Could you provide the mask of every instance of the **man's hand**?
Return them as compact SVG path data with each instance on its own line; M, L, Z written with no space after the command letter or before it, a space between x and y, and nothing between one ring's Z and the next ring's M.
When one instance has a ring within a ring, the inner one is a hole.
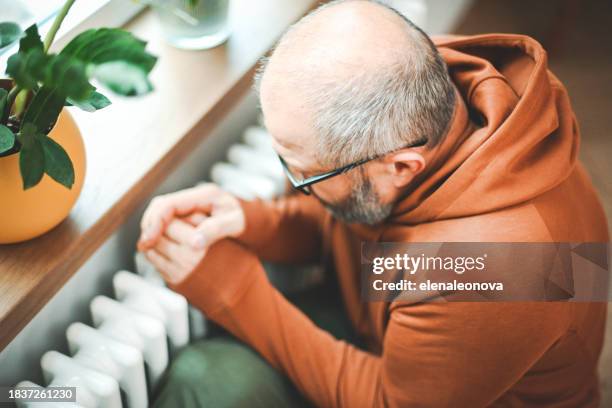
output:
M178 284L193 272L198 264L202 261L206 253L206 248L194 248L190 243L197 229L196 225L204 221L205 217L201 215L193 214L184 220L177 218L173 219L167 226L164 234L157 239L157 243L153 248L146 250L145 255L149 261L153 264L167 282L171 284Z
M146 209L141 221L141 236L138 242L138 250L145 252L159 245L161 238L170 224L176 219L196 213L202 213L206 215L196 228L175 227L174 233L177 233L176 228L180 228L181 242L196 249L204 249L222 238L239 236L245 230L245 216L239 201L236 197L212 183L207 183L192 188L155 197Z
M165 281L171 285L179 285L190 275L195 272L198 267L203 268L202 261L206 257L206 268L199 271L207 274L207 281L217 282L211 286L216 292L231 291L231 279L227 279L227 265L243 265L259 261L253 253L236 241L229 239L220 240L210 247L202 248L194 248L189 241L197 228L207 217L201 214L195 213L183 218L176 218L172 220L154 247L145 251L145 255L161 274ZM212 301L218 293L206 293Z

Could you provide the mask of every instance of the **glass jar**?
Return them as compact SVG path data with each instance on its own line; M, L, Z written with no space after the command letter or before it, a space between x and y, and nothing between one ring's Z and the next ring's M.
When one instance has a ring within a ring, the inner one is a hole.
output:
M206 49L214 47L226 41L231 31L229 21L229 6L230 0L153 0L153 6L158 16L164 34L168 42L175 47L183 49Z

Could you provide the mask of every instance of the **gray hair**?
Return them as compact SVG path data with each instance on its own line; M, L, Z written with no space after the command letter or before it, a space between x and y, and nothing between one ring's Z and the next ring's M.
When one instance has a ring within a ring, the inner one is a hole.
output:
M342 81L337 78L317 78L316 84L308 84L306 98L310 106L314 108L313 116L314 126L317 136L317 158L320 163L338 166L364 159L379 156L421 141L426 142L429 148L439 144L446 133L454 111L455 101L455 89L444 61L430 38L399 11L380 1L370 0L392 11L405 21L405 32L411 48L395 54L392 63L374 69L357 71L352 77ZM279 43L294 29L326 8L352 0L336 0L319 7L292 26ZM267 57L261 60L255 79L255 90L259 92L261 80L269 61Z

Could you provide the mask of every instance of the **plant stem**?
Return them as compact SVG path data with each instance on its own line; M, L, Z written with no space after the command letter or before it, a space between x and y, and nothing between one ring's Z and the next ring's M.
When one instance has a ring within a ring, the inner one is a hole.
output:
M15 99L14 115L18 118L20 118L25 108L26 103L28 98L29 91L26 89L19 91Z
M9 92L8 96L7 97L7 101L6 106L8 107L12 106L12 104L14 101L17 95L21 90L21 89L19 86L15 85Z
M55 18L51 27L44 40L44 51L47 52L51 45L62 23L73 4L74 4L75 0L66 0L66 1L60 10Z
M10 115L11 109L15 100L21 89L18 85L14 85L10 90L7 96L6 104L4 110L4 112L0 112L0 121L4 122Z

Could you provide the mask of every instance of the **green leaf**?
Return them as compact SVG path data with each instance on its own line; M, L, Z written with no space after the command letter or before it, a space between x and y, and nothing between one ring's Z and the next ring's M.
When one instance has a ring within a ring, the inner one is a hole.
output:
M153 89L147 77L156 62L156 58L145 51L146 43L138 39L128 32L117 29L97 29L87 30L75 38L58 54L45 54L36 27L31 25L27 31L20 45L20 51L8 59L6 72L21 89L32 91L33 96L24 114L20 131L21 136L26 125L32 125L42 134L48 133L55 124L63 106L67 103L88 111L93 111L109 105L110 101L89 83L89 79L96 79L117 93L124 95L141 95ZM29 186L37 182L38 171L26 173L29 168L26 161L23 168L24 184ZM25 155L26 159L38 153L37 142L31 142ZM54 175L67 183L66 178L56 169L51 169Z
M49 137L43 135L39 135L39 139L41 142L44 153L44 171L53 179L59 183L70 189L74 183L75 179L74 167L67 153L59 144Z
M101 109L111 104L111 101L107 97L100 93L93 91L88 98L80 101L76 101L70 98L67 99L66 106L76 106L85 111L89 112L93 112L97 110Z
M156 57L145 51L146 43L138 39L125 30L101 28L88 30L77 36L61 51L60 55L76 58L86 65L89 77L94 78L118 94L130 96L149 92L152 88L147 77L156 62Z
M44 77L47 70L50 57L45 54L38 30L36 25L31 25L25 32L20 41L19 51L8 59L7 64L6 73L14 79L18 86L24 89L35 89L38 82Z
M7 127L1 124L0 125L0 153L3 153L9 150L14 146L15 140L15 136L11 130Z
M63 94L76 100L84 99L90 95L94 88L89 82L86 72L86 68L84 64L78 60L60 55L46 54L40 48L32 48L25 52L19 52L13 55L8 59L7 66L7 74L11 76L21 88L32 90L37 88L39 83L56 88Z
M38 31L37 25L33 24L25 30L24 35L21 39L19 45L19 52L25 52L31 49L39 49L43 52L44 47L43 43Z
M22 34L22 30L20 28L16 23L10 22L2 22L0 25L0 49L8 46L12 44L18 40Z
M92 93L95 88L90 84L86 72L86 68L84 64L78 60L60 55L54 55L50 57L45 77L40 81L46 85L57 88L59 92L66 96L76 100L86 99Z
M94 111L109 105L110 101L100 93L95 92L95 88L88 81L94 78L116 93L128 96L145 94L153 89L147 76L156 62L156 58L145 51L146 43L138 39L128 32L116 29L94 29L85 31L74 39L58 54L45 54L35 26L30 26L21 42L20 51L8 59L6 72L20 88L34 91L35 96L31 101L23 122L34 123L44 134L52 127L63 105L67 102L87 111ZM50 103L49 108L44 103Z
M115 93L126 96L131 96L142 95L150 92L153 88L147 77L146 73L137 67L123 61L116 61L98 65L92 72L92 76Z
M49 132L54 125L65 103L66 97L60 93L57 89L47 86L43 86L33 97L23 117L22 124L22 129L28 124L35 125L40 132L45 134Z
M19 155L19 161L20 171L22 178L24 191L38 184L44 175L45 165L45 156L40 138L36 136L37 128L31 124L26 124L20 132L22 146Z
M156 57L150 54L145 51L146 42L138 39L125 30L117 29L102 28L88 30L75 37L60 53L64 55L69 55L77 58L85 63L97 65L108 62L117 61L124 61L133 65L137 65L147 73L151 71L156 62Z
M44 78L49 62L49 57L41 50L35 48L25 52L19 52L11 56L7 62L6 72L10 77L14 79L18 86L23 89L34 89L37 85L38 81Z
M24 53L18 52L7 59L6 74L13 78L17 85L23 89L34 89L37 87L38 81L44 78L47 67L48 69L49 58L44 52L38 49L32 49Z
M24 189L30 188L38 184L45 173L59 183L70 189L74 183L75 179L74 167L67 153L57 142L45 135L32 123L25 123L20 132L20 140L22 144L19 160Z

